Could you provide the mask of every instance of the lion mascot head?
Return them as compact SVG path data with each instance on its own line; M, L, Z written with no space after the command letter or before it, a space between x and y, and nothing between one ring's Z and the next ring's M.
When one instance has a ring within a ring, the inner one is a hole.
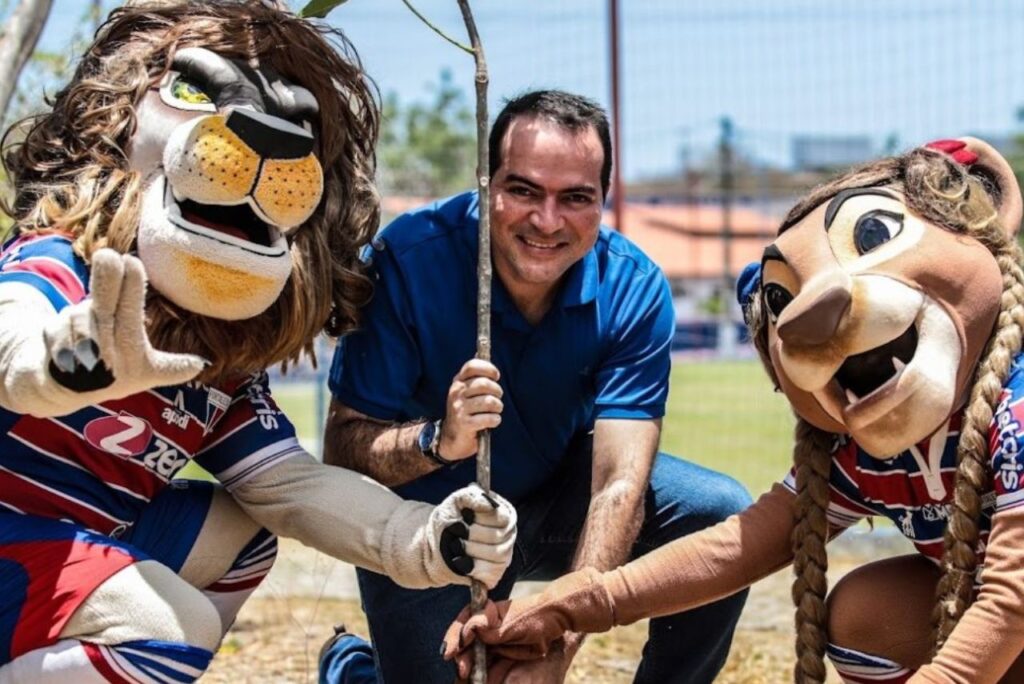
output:
M254 0L194 0L186 2L139 3L113 12L78 65L72 81L56 95L51 111L28 120L8 133L4 160L16 192L7 210L15 219L15 232L56 231L73 236L76 251L86 260L103 246L141 258L150 284L146 302L147 332L156 348L201 355L212 363L198 379L209 383L295 361L305 352L310 354L317 333L338 335L354 326L358 307L369 296L370 282L360 273L358 253L375 229L379 210L373 180L379 116L375 91L343 34Z
M939 142L857 168L812 191L790 211L760 264L750 265L740 281L740 298L763 364L798 416L794 453L797 525L792 536L796 575L798 681L820 681L807 673L823 673L826 616L824 598L830 473L833 453L851 439L869 460L886 462L904 453L929 454L928 472L922 471L930 500L951 503L935 615L938 649L972 600L983 493L991 490L989 430L1020 347L1024 320L1024 276L1017 239L1022 209L1020 190L1009 165L990 145L973 138ZM947 490L939 462L955 416L960 422L951 491Z

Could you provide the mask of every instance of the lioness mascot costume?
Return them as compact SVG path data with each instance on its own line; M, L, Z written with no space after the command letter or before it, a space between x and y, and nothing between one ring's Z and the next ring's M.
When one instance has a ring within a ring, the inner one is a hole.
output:
M460 490L436 507L402 500L381 485L345 470L320 464L305 452L269 393L265 368L298 360L322 330L336 336L355 326L356 307L368 298L372 285L359 273L357 253L376 225L378 206L372 181L377 124L376 101L355 55L340 34L255 1L215 1L127 7L113 12L50 112L32 119L4 148L13 187L14 234L0 252L0 423L0 683L189 682L201 676L241 605L269 570L276 552L275 534L293 537L326 553L388 575L410 588L479 579L493 586L510 559L515 520L509 505L473 489ZM171 479L192 458L217 477L221 485Z
M1024 464L1024 277L1017 240L1022 208L1020 189L1007 162L989 144L969 138L943 141L858 168L811 192L791 210L760 263L745 271L740 290L757 347L776 386L784 392L798 416L793 472L747 510L716 526L677 541L611 572L582 571L558 580L537 597L491 607L485 617L460 619L447 636L449 657L479 635L506 658L544 655L566 630L589 632L698 606L732 593L793 561L797 635L796 683L824 682L826 653L845 682L902 682L956 684L1024 683ZM825 542L861 518L888 517L919 553L870 563L845 576L827 597Z

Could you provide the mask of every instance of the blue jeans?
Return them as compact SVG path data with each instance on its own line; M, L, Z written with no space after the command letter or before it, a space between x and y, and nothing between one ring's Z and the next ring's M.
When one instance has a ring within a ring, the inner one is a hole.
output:
M381 681L388 684L425 683L451 684L455 679L455 668L438 656L444 632L458 612L470 601L468 587L456 586L424 590L403 589L382 575L358 570L363 608L367 615L373 647L357 636L345 637L336 642L321 662L320 684L360 684ZM591 473L589 442L568 459L563 473L516 506L519 518L516 547L512 563L499 585L489 594L494 600L506 598L517 580L552 580L568 571L589 506ZM656 458L645 499L645 519L630 557L635 558L673 540L709 526L745 508L752 501L742 486L727 476L661 453ZM651 620L648 637L635 681L646 683L711 683L727 658L735 627L748 593L744 591L698 609Z

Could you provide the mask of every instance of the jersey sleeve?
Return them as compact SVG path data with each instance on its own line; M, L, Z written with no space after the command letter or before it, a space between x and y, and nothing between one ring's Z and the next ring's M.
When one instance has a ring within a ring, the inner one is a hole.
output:
M230 395L230 401L223 416L218 420L198 451L194 460L218 479L229 491L259 473L279 462L296 454L305 452L298 442L294 426L280 410L271 396L266 373L260 373L252 377Z
M374 293L370 303L362 310L360 328L340 339L336 348L329 376L329 387L336 400L366 415L382 420L393 420L398 416L405 402L414 392L421 373L419 345L416 339L412 311L404 281L393 252L381 242L377 242L383 248L374 250L370 275L374 284ZM439 296L438 293L420 293L424 297Z
M829 502L826 516L828 521L832 526L843 529L850 527L863 519L876 515L876 511L869 507L861 495L855 477L856 470L855 465L857 454L856 445L849 440L839 444L834 455L829 480ZM796 470L794 466L781 483L795 495L797 491L796 482Z
M999 511L1024 506L1024 427L1024 370L1019 356L1014 362L989 429L989 448L996 500L995 511Z
M610 338L612 342L611 350L596 373L595 418L622 418L633 419L660 418L665 414L670 366L670 348L675 326L674 310L668 282L660 270L655 269L637 279L614 313Z
M62 235L40 235L30 234L18 238L8 243L0 254L0 286L11 283L27 284L42 293L57 311L84 299L88 290L88 270L83 260L75 254L70 239Z

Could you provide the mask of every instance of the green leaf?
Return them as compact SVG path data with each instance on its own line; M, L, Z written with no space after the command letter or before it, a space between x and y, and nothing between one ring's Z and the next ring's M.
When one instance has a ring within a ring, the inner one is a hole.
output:
M347 2L347 0L312 0L299 12L299 16L303 18L324 18L333 9Z

